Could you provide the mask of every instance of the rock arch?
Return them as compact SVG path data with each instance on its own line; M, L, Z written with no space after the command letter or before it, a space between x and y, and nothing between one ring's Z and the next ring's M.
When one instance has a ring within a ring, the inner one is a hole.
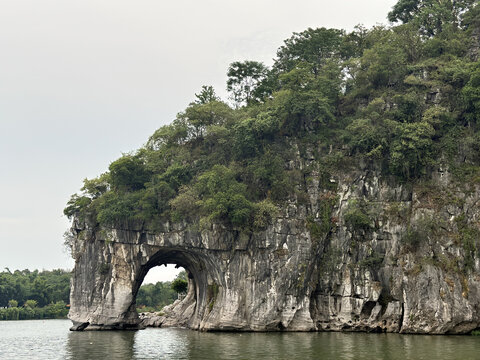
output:
M177 247L171 248L162 248L155 253L146 264L142 266L133 287L133 293L135 298L145 276L152 267L170 264L175 264L184 268L188 275L188 291L185 297L179 305L175 307L176 318L170 321L169 325L185 326L193 328L198 328L206 310L216 299L213 298L211 289L214 287L219 289L218 283L221 283L220 274L215 263L213 262L203 254L195 249L184 249ZM218 296L218 293L214 295Z
M191 275L188 294L180 308L186 311L181 324L193 329L210 330L313 330L313 324L309 310L309 295L311 290L304 286L306 267L310 260L310 238L308 232L301 233L294 239L280 222L278 229L249 235L216 226L207 231L193 231L185 224L165 224L164 231L150 232L135 224L129 224L120 229L103 229L75 220L72 227L75 238L72 245L72 254L75 260L75 266L72 277L70 318L74 324L71 330L127 329L139 327L140 323L135 308L135 298L143 279L150 268L167 263L173 263L184 267ZM289 247L300 251L289 253Z

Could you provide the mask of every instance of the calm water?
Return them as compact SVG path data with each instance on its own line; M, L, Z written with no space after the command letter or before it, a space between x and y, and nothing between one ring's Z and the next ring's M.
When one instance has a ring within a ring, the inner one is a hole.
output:
M0 359L197 359L362 359L480 359L480 337L466 336L420 336L388 334L334 333L205 333L179 329L149 329L133 332L69 332L70 322L66 320L39 320L35 321L0 321Z

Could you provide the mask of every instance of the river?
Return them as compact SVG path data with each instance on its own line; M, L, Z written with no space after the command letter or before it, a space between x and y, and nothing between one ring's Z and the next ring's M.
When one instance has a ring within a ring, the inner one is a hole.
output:
M29 321L0 321L0 359L170 359L338 359L387 359L391 360L422 359L480 359L480 337L470 336L436 336L385 334L340 333L206 333L182 329L166 328L150 328L138 331L70 332L71 321L66 320L33 320Z

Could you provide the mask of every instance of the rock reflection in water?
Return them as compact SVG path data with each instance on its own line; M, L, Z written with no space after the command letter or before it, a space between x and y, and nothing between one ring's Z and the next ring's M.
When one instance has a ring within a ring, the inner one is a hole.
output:
M132 359L134 354L133 350L135 340L136 332L132 331L86 331L84 332L70 332L68 335L67 347L66 351L68 358L73 359Z

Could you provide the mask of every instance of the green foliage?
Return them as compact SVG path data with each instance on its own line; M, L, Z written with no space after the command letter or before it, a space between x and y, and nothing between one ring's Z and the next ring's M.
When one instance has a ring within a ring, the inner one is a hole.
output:
M196 203L200 208L203 218L209 222L218 221L224 222L230 225L241 227L250 219L253 214L253 204L247 199L246 186L236 179L236 174L230 169L224 166L216 165L211 170L200 175L196 184L195 189L199 199Z
M475 263L475 258L478 256L480 247L480 229L476 226L472 224L467 223L465 214L461 214L455 218L455 221L458 229L460 245L464 248L464 266L466 271L470 271L474 269Z
M257 198L268 198L274 201L283 201L291 192L292 185L291 185L288 173L284 169L284 159L279 155L275 154L273 150L268 150L263 154L249 161L242 170L241 177L247 185L247 192Z
M269 200L267 199L257 203L254 207L254 217L253 224L254 228L259 229L263 229L272 223L273 219L278 215L279 211L278 207Z
M224 125L230 122L232 115L232 109L226 104L220 101L214 100L206 103L193 103L188 106L184 112L179 114L178 117L182 119L182 121L188 124L188 133L193 137L198 138L206 135L208 126L217 125Z
M327 192L322 196L318 213L320 216L316 219L311 216L307 218L307 227L310 233L312 240L317 242L321 240L326 235L330 232L334 224L332 217L333 210L335 205L337 201L337 197L331 192Z
M318 75L322 66L326 63L328 59L339 56L342 43L342 36L345 32L335 29L319 28L315 29L310 28L300 33L294 33L292 37L286 40L277 52L277 58L274 67L284 72L288 72L294 69L298 63L308 64L313 74Z
M274 139L274 135L278 132L281 126L281 123L278 117L271 111L267 111L256 114L256 117L243 119L233 126L234 133L233 152L235 158L239 160L255 156L260 153L263 146Z
M237 61L229 65L227 74L228 78L227 83L227 90L232 93L233 99L237 105L248 104L259 100L255 91L256 86L266 77L268 69L263 63L255 61L245 61L241 62Z
M126 192L119 195L115 192L109 192L95 203L98 213L96 220L99 222L106 225L113 225L120 221L133 220L141 211L141 202L145 194L145 190L134 192Z
M407 230L402 239L402 241L405 246L409 251L414 252L418 250L421 246L423 244L427 243L429 238L434 235L439 225L439 222L432 218L428 216L423 216L415 221L408 225Z
M202 86L202 88L199 94L195 94L196 99L194 103L201 104L206 104L215 101L219 101L220 99L216 94L214 88L211 86Z
M110 177L110 183L115 190L124 191L133 191L143 189L149 178L149 174L142 159L139 156L125 155L124 156L113 162L109 165Z
M91 202L91 198L84 196L80 196L77 194L73 194L67 204L67 205L65 209L64 210L64 215L65 215L70 219L75 215L79 214L82 210L88 207L88 206Z
M211 86L204 86L184 111L180 112L172 123L155 131L144 147L113 162L106 173L94 179L85 179L80 193L72 196L64 211L65 215L109 227L133 221L153 231L161 229L167 220L188 222L208 226L215 223L246 232L265 228L274 221L277 211L286 200L296 199L306 206L310 200L305 190L311 175L302 162L309 163L308 168L319 170L322 189L330 190L329 175L359 163L403 182L415 182L426 178L439 163L445 163L458 181L478 182L480 178L479 114L480 110L480 68L471 39L480 26L478 0L399 0L389 15L390 21L404 23L396 26L357 27L351 32L325 28L309 29L292 35L278 50L271 69L256 61L233 62L229 67L227 86L236 104L234 109L221 100ZM368 231L373 225L368 207L359 203L346 211L347 226ZM317 235L329 231L328 212L331 207L328 203L309 224L311 233Z
M109 187L112 182L109 173L104 173L97 178L91 179L84 179L84 184L81 190L91 199L95 199L99 197L108 191Z
M367 231L372 229L372 220L369 212L368 205L364 201L360 200L352 200L348 202L348 207L344 215L345 222L348 227L353 231L358 230L362 230Z
M208 306L210 312L211 312L215 304L219 291L219 286L217 283L213 282L213 283L208 285L207 288L207 299L206 299Z
M155 284L145 284L141 286L137 294L136 299L137 309L142 312L161 310L165 306L172 303L177 299L177 295L175 291L171 288L171 282L158 282Z
M152 312L161 310L163 307L172 303L178 298L178 293L183 294L187 292L188 286L187 274L185 271L181 271L172 282L158 282L154 284L144 284L139 289L136 298L137 312Z
M419 123L405 124L397 127L398 135L392 143L390 153L390 166L393 173L409 178L415 177L421 174L421 170L432 163L432 149L434 130L430 124L423 122Z
M12 273L9 271L0 272L0 320L15 320L32 319L55 318L64 318L69 311L65 304L69 302L70 284L70 272L61 270L43 271L16 270Z
M473 124L478 125L480 122L480 62L478 62L475 67L475 70L470 74L470 79L466 85L462 90L462 93L465 103L467 115L466 116L467 120Z
M171 284L172 289L177 293L181 294L185 294L187 292L188 286L188 281L179 277L177 277Z
M399 0L388 15L388 19L393 22L398 21L405 23L414 22L425 35L432 36L439 34L448 26L458 26L462 20L462 16L467 10L472 9L476 2L475 0L446 0L442 1L432 0Z
M28 308L35 309L33 308L37 307L37 303L38 304L36 300L30 300L32 299L25 301L25 302L24 306Z
M371 269L377 269L382 263L384 259L385 258L379 255L380 254L372 253L364 259L357 264L361 267L363 267Z
M193 188L183 187L180 191L177 197L176 197L170 201L170 205L172 209L171 215L172 221L180 221L184 219L191 219L195 217L198 213L199 204L197 203L198 199L198 195L196 193Z
M66 318L68 313L68 309L64 301L59 301L54 303L51 303L43 307L29 306L18 307L14 306L7 308L0 308L0 320L20 320L43 319L61 319Z
M175 145L179 145L183 144L188 137L188 124L182 118L174 120L172 124L163 126L154 132L154 133L149 139L147 145L150 149L158 150L165 146L173 147Z
M52 302L56 302L61 300L68 304L69 298L70 276L70 272L62 270L42 271L17 270L12 273L8 271L0 272L0 307L7 307L10 300L17 301L17 305L11 307L15 307L19 304L22 305L28 300L37 302L38 306L43 307Z
M398 38L394 32L390 31L386 31L383 35L380 42L374 44L372 48L365 50L363 55L360 59L361 70L357 75L357 80L360 86L364 84L373 87L373 89L377 89L381 87L398 85L404 77L406 73L407 55L402 47L398 47Z
M322 68L322 72L317 74L312 74L307 64L303 63L299 63L296 67L288 72L279 74L279 81L282 86L278 91L272 94L272 100L270 105L276 116L281 122L283 131L292 134L296 134L300 131L308 131L327 128L326 126L334 124L335 120L335 109L340 95L341 87L341 69L336 62L330 61L326 61Z

